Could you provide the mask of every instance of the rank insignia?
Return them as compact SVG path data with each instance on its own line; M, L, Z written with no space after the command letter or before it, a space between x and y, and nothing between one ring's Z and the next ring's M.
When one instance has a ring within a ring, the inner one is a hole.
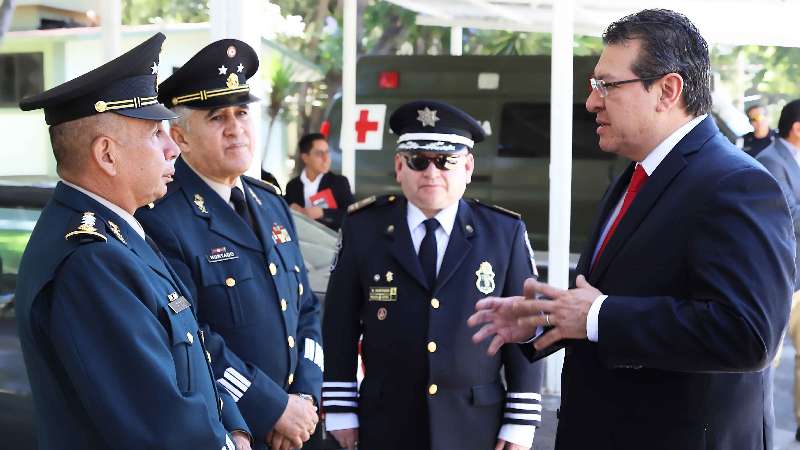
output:
M436 127L436 122L440 120L437 116L437 110L430 110L427 106L422 110L417 110L418 116L417 120L421 123L423 127Z
M386 319L388 313L386 308L382 307L380 308L379 308L377 312L377 316L378 320L382 320L381 321Z
M262 201L260 199L256 194L254 190L248 186L248 190L251 196L260 207L262 205Z
M373 286L369 288L369 301L384 302L392 302L397 301L397 296L398 288L396 287Z
M208 212L204 204L204 198L200 195L195 193L194 198L194 203L197 207L200 212L204 214L208 214Z
M373 279L376 282L380 281L380 275L378 274L374 274Z
M127 243L122 234L120 229L118 225L117 225L113 222L109 220L107 223L112 233L116 238L124 244L127 245Z
M80 238L88 237L97 240L107 241L107 238L95 228L96 218L93 212L84 212L81 218L81 222L77 229L65 235L65 239Z
M477 289L483 294L488 295L494 291L496 286L494 278L495 276L491 264L487 261L485 261L480 264L479 269L475 273L477 277L476 284Z
M386 281L391 283L392 282L393 282L394 277L393 272L389 271L387 271L385 277Z
M275 244L280 244L292 241L288 231L281 225L274 223L272 229L272 238Z

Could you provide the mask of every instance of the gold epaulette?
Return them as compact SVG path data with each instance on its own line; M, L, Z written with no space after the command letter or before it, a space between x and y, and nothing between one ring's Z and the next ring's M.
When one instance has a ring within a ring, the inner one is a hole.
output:
M474 203L491 209L497 211L515 218L521 220L522 217L521 214L494 204L484 204L478 199L474 198L470 200Z
M377 206L393 204L397 199L397 195L393 195L371 196L361 200L350 205L347 210L348 214L352 214L369 206Z
M80 224L78 225L76 229L64 235L66 240L77 240L81 242L107 241L107 237L98 230L95 226L96 222L96 218L94 212L84 212L81 218Z

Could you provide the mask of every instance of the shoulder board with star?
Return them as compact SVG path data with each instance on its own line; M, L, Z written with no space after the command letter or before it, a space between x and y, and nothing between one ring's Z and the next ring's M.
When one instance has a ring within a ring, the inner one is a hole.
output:
M386 205L392 204L397 201L398 195L383 195L381 196L372 196L365 198L350 205L347 209L348 215L353 214L359 211L366 209L370 207Z
M266 181L247 176L243 176L247 181L252 183L266 190L275 195L282 196L282 191L280 187Z
M71 241L75 241L81 244L96 242L106 242L108 238L103 232L96 227L97 219L94 212L87 212L89 211L83 213L80 217L75 219L76 224L73 230L69 232L65 235L65 239Z
M487 204L483 203L478 199L473 199L469 200L474 204L482 206L504 214L512 217L516 219L521 220L522 218L521 214L494 204Z

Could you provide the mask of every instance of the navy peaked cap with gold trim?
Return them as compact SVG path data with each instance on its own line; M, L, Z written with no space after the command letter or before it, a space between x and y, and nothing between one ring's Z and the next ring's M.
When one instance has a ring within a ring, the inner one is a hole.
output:
M389 125L393 133L398 135L397 151L426 152L438 152L447 153L472 149L476 143L481 142L485 137L485 133L482 127L473 117L457 108L446 103L432 100L412 101L401 106L392 113L389 120Z
M113 112L129 117L157 121L175 118L174 114L157 101L157 79L159 56L165 36L161 33L157 33L146 41L111 61L87 73L44 92L22 99L19 105L23 111L44 109L46 123L52 126L77 119L106 112Z
M261 100L251 94L246 81L255 74L259 65L258 57L254 49L244 42L234 39L224 39L212 43L201 50L163 82L159 85L159 100L169 107L180 106L207 109L246 104Z

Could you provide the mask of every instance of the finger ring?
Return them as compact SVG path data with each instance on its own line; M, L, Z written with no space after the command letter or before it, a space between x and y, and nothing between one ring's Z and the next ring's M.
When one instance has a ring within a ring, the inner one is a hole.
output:
M550 321L550 316L549 314L545 314L545 318L546 324L548 327L552 327L552 325Z

